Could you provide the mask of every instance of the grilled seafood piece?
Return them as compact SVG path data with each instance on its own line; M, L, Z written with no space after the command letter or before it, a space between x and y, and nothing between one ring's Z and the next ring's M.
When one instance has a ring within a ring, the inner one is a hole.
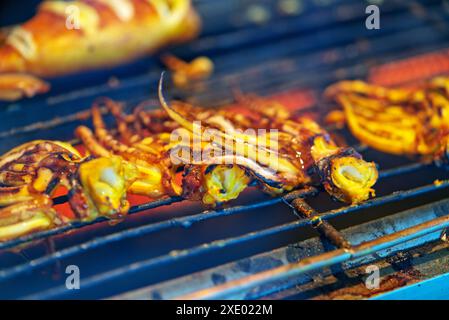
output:
M87 127L79 126L75 133L94 156L105 157L116 155L135 165L139 173L137 178L127 190L132 193L158 198L165 195L180 195L186 199L200 200L205 204L213 206L236 198L249 184L256 184L265 192L277 194L311 184L324 186L327 192L339 200L351 203L357 203L365 200L375 193L372 187L378 178L375 164L364 161L356 151L350 148L340 148L333 142L328 133L312 120L304 117L295 117L278 102L251 96L239 96L238 101L250 109L250 118L246 113L224 108L204 109L178 101L168 104L162 93L162 76L159 86L159 100L163 110L147 111L140 105L129 115L123 113L119 104L105 98L102 102L116 119L117 131L114 135L105 126L98 103L92 107L94 133ZM262 129L261 132L251 132L250 128ZM205 136L210 137L208 141L202 140Z
M169 70L172 71L173 83L178 87L182 88L187 86L189 82L194 81L206 79L212 74L214 67L213 63L209 58L204 56L198 57L188 63L170 54L166 54L161 57L162 61Z
M39 77L49 77L87 70L114 66L154 52L165 45L190 40L198 34L200 26L200 20L189 0L80 0L76 1L44 1L39 7L35 16L21 25L13 28L0 43L0 73L25 73ZM17 81L17 91L21 88L23 81ZM18 94L13 98L20 98Z
M49 229L75 220L80 221L91 221L100 215L118 219L128 211L129 204L126 200L126 192L128 185L134 181L136 173L134 167L123 162L121 158L116 157L92 159L81 156L79 152L69 144L57 141L38 140L24 144L13 149L0 158L0 241L13 238L36 231ZM68 191L69 202L74 214L73 218L58 215L53 207L51 196L58 187L65 187Z
M235 145L241 144L246 146L242 154L238 154L238 150L243 149L236 147L232 162L241 165L258 181L263 190L272 193L278 193L314 183L322 184L328 193L340 201L352 203L357 203L368 199L370 195L375 195L372 187L378 179L378 173L375 164L364 161L361 156L353 148L340 148L333 142L328 133L312 120L306 117L293 117L287 109L279 102L252 96L247 97L240 95L237 100L251 110L252 116L250 121L240 113L235 111L229 114L229 110L208 110L200 112L195 108L186 108L185 105L177 111L174 107L170 107L162 95L162 79L159 88L159 93L161 104L170 116L183 127L193 132L192 124L194 120L205 119L206 124L214 126L218 131L218 137L223 139L214 139L215 144L232 141ZM241 133L242 128L249 128L249 126L259 129L276 129L275 143L270 142L272 138L268 135L262 137L262 141L266 142L260 148L260 137ZM223 157L215 156L212 163L219 164ZM277 145L276 150L272 149L273 144Z
M129 163L134 165L138 172L137 177L127 190L131 193L157 198L166 195L177 195L176 188L172 182L169 170L166 165L167 159L163 159L160 153L161 149L156 149L156 143L147 144L145 141L137 143L138 147L128 145L118 140L109 133L102 118L99 105L95 104L92 108L92 116L95 129L95 134L88 128L84 126L78 127L75 132L76 136L80 138L85 146L94 156L107 157L114 155L120 156ZM107 103L113 103L111 100Z
M373 187L377 180L378 176L378 172L376 166L373 162L367 162L363 160L361 155L352 148L348 147L338 147L335 142L331 139L330 135L315 122L308 118L301 118L285 121L282 125L283 130L290 133L299 140L302 145L298 151L303 153L310 149L308 157L312 159L313 163L312 167L318 174L320 182L328 193L332 196L341 201L351 203L358 203L366 200L371 196L375 195Z
M334 111L330 116L335 119L344 118L350 130L359 140L371 147L383 152L399 155L418 155L426 159L433 159L440 163L447 163L448 159L449 113L449 77L438 77L416 88L386 88L373 85L360 81L344 81L331 86L326 91L326 96L334 101L343 108L343 111ZM343 116L336 116L336 113L343 114Z
M61 225L62 221L57 217L57 213L52 207L52 201L48 196L42 195L35 195L35 196L25 201L16 203L4 208L0 209L0 242L16 238L17 237L34 232L49 229L57 225Z
M69 193L70 203L80 217L88 217L83 220L92 220L100 216L105 216L109 218L119 218L125 215L128 211L130 206L126 197L128 188L137 178L138 172L136 167L130 163L117 156L111 156L94 159L80 164L78 171L77 178L79 184L75 183ZM83 201L79 201L80 197L84 197Z
M156 111L151 112L140 110L129 117L120 113L119 107L109 107L117 122L118 136L114 137L105 129L98 107L93 109L95 137L87 127L77 128L77 134L92 153L99 156L114 154L126 157L132 150L137 157L128 161L145 158L137 153L148 153L156 158L152 160L147 160L145 166L153 167L162 164L161 171L168 173L165 179L171 191L188 199L201 200L206 204L213 205L234 199L253 181L265 192L277 194L311 184L321 184L336 199L351 203L357 203L365 200L375 192L372 188L377 179L377 170L374 164L364 161L359 154L350 148L339 148L325 131L313 120L306 118L295 118L278 102L255 97L239 97L240 102L251 108L251 117L247 117L244 113L224 108L214 109L204 109L180 102L168 103L162 95L162 78L159 88L159 98L166 115ZM212 143L201 141L196 145L192 141L205 135L212 137ZM266 129L262 134L243 130L251 128ZM172 130L184 138L180 139L169 139ZM182 172L181 185L177 184L176 174ZM160 186L164 179L160 178L153 182ZM202 156L195 159L194 154L199 151ZM201 121L200 128L194 127L197 121ZM139 194L145 194L145 188L141 188ZM120 141L127 141L119 149ZM140 125L136 128L135 123L140 121ZM269 129L275 129L272 133ZM226 152L230 148L232 152ZM154 130L156 124L158 129Z
M33 76L25 74L11 73L7 73L5 74L0 74L0 100L11 101L19 100L24 97L31 97L37 94L46 93L49 89L49 85L45 82Z

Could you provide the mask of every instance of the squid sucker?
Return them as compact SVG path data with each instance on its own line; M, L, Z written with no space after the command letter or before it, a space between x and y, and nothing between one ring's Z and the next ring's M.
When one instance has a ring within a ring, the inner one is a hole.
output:
M36 14L29 20L20 25L5 29L5 36L0 41L0 99L13 100L48 91L48 84L35 77L46 78L95 69L110 67L125 63L143 56L152 54L166 45L188 41L197 36L202 25L199 16L195 11L190 0L98 0L52 1L47 0L40 4Z
M344 110L337 110L332 112L329 117L329 123L339 118L338 122L346 122L353 135L368 146L383 152L397 155L420 156L424 161L433 160L439 165L449 165L449 77L437 77L412 88L389 88L372 85L361 81L345 81L334 84L326 90L326 96L337 103Z

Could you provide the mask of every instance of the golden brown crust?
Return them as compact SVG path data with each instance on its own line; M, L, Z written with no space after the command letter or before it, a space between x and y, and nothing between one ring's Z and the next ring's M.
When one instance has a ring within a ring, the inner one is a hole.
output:
M189 0L161 0L153 2L148 0L122 0L132 7L132 15L130 19L120 18L113 5L104 3L112 0L82 0L69 2L53 1L46 1L40 6L36 15L20 26L21 38L26 37L32 44L31 49L25 53L12 41L6 40L0 47L0 72L25 72L44 77L58 75L96 68L113 66L153 52L166 44L190 39L197 34L200 24L199 19L192 7ZM79 8L80 16L80 29L66 27L70 4ZM154 3L171 4L168 15L158 12Z

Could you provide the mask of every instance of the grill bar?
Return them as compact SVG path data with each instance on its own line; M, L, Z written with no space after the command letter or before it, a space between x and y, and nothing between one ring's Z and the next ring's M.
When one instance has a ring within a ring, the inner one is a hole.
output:
M274 250L258 254L173 279L127 292L113 297L113 299L172 299L217 285L232 280L238 279L254 273L264 271L309 257L319 255L329 250L327 243L317 236L305 240L287 245ZM288 297L292 291L298 293L301 300L316 296L311 290L311 286L321 294L326 291L326 287L329 283L323 281L328 277L340 279L356 274L364 273L367 265L374 264L379 265L383 259L388 259L397 254L404 257L403 252L431 242L438 246L436 240L441 236L436 232L412 241L356 259L349 260L337 266L313 271L281 281L277 281L246 291L242 290L231 298L240 299L258 299L273 296ZM411 227L423 222L440 217L449 209L449 200L446 199L396 213L380 219L370 221L345 228L340 231L351 243L359 244L363 242L370 241L386 234ZM415 266L420 262L414 261L412 262ZM427 253L426 249L420 251ZM358 281L351 284L356 285Z
M305 226L314 224L310 219L303 219L297 221L232 238L224 239L202 244L196 247L175 252L170 252L169 254L142 261L87 278L83 280L83 289L87 289L115 279L121 277L125 274L129 276L134 273L150 269L156 266L175 262L188 257L194 257L203 254L246 242L266 237L284 232L298 229ZM436 190L449 188L449 181L445 181L438 185L429 185L404 192L400 192L387 196L379 198L375 198L360 205L346 207L319 214L319 216L323 221L364 208L378 206L400 200L411 198ZM51 299L65 293L66 289L65 286L60 286L26 298L39 299ZM338 263L338 261L333 261L332 264ZM327 256L322 256L323 260ZM307 266L307 262L303 263Z
M421 16L411 7L420 1L404 4L393 0L384 6L382 20L389 22L379 32L371 33L360 27L360 19L363 20L365 4L358 1L345 1L346 13L325 10L309 13L298 19L286 20L276 17L273 24L263 27L246 26L243 30L238 27L220 26L228 31L220 35L217 28L205 37L179 50L180 55L187 58L208 53L217 62L216 77L207 83L208 92L195 94L197 101L207 101L201 104L229 102L230 93L220 89L224 84L241 86L244 91L271 93L299 87L322 89L330 83L344 78L365 77L368 73L370 65L447 47L447 29L440 28L448 23L441 19L441 8L440 1L426 1L426 16ZM8 129L8 123L13 123L14 115L8 117L6 131L0 132L0 138L14 137L11 141L29 140L35 133L56 134L52 129L86 120L90 110L72 112L82 106L89 106L93 97L103 94L119 100L125 100L127 105L144 100L148 94L146 88L156 83L159 76L159 70L142 76L133 76L122 81L118 88L113 89L106 85L92 87L48 98L45 103L61 117ZM266 208L280 203L293 201L299 194L291 193L281 198L214 211L209 211L130 228L62 249L0 271L0 283L85 252L91 252L100 247L123 240L174 228L187 228L192 224L248 211L255 208ZM83 280L83 289L89 289L113 280L158 266L172 264L185 258L192 258L289 231L294 231L304 226L313 225L315 220L308 217L300 220L220 240L200 244L178 252L174 251L162 255L92 275ZM449 189L449 181L443 181L440 185L432 184L379 197L357 206L351 206L312 214L318 219L322 219L325 226L322 231L326 235L331 234L337 247L350 247L350 243L326 220L369 208L398 203L404 200ZM88 223L76 223L57 229L38 233L0 244L0 249L15 249L28 242L54 236L107 220L99 219ZM432 166L432 164L409 163L380 172L380 180L414 172ZM169 198L132 207L130 214L182 201L182 198ZM67 292L64 286L55 286L50 289L26 296L33 298L47 298L64 296ZM324 262L318 256L303 261L305 265L292 264L292 272L303 273L303 269L314 268ZM348 260L376 249L356 245L358 252L348 258L343 254L334 256L341 248L326 254L331 258ZM422 229L409 229L421 235L448 222L442 220L440 225L423 224ZM228 296L227 288L217 287L217 296ZM397 241L405 241L410 235L398 232ZM30 100L29 107L38 110L38 104ZM276 47L268 43L281 36ZM357 44L352 41L356 38L365 38L364 42ZM61 196L54 201L61 204L67 200ZM380 238L388 245L397 240ZM250 67L263 61L263 67ZM174 90L173 94L183 96L182 92ZM205 1L198 1L199 5L207 6ZM307 32L313 32L313 36L303 36ZM261 277L258 281L270 281ZM252 288L251 278L247 285ZM323 31L325 27L332 31ZM274 3L270 0L261 2Z
M298 276L304 273L344 262L348 260L365 256L423 236L449 227L449 215L441 217L373 240L365 242L348 249L344 248L324 253L318 256L307 258L295 263L291 263L274 269L258 273L236 280L230 281L224 284L179 297L179 299L224 299L242 291L247 291L255 287L270 283L271 282L284 280L294 276Z
M315 229L325 238L329 240L335 247L340 248L350 248L351 246L350 242L346 239L326 220L322 220L318 213L311 207L302 199L296 197L291 203L292 208L304 219L308 219Z

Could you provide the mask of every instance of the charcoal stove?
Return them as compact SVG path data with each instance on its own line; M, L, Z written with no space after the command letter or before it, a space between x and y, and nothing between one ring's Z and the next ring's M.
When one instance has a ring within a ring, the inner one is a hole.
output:
M282 197L272 198L251 190L227 207L210 211L180 198L169 198L133 206L128 217L117 225L101 219L89 223L78 223L0 243L0 298L9 299L183 299L386 299L449 298L444 289L449 277L449 254L445 231L449 226L449 172L430 164L419 163L412 159L384 154L362 146L346 130L334 130L368 159L377 163L380 171L376 197L360 205L346 206L315 190L295 191ZM257 0L198 0L194 2L204 19L204 31L199 39L170 51L187 60L200 55L210 56L217 67L214 77L205 84L188 92L173 89L167 93L205 106L232 103L232 89L287 99L303 112L321 114L329 107L319 99L324 87L338 80L360 78L387 85L407 84L428 77L449 72L449 7L444 0L380 2L381 28L369 31L365 26L367 2L358 0ZM51 80L52 92L29 100L1 105L1 153L32 139L63 139L72 141L74 128L80 124L90 125L89 119L79 120L98 96L107 96L132 106L141 101L155 98L156 87L162 68L157 59L146 58L127 66ZM79 290L68 290L65 284L67 265L79 267L81 279ZM374 265L382 280L377 288L368 289L365 282ZM300 206L310 206L312 216L301 215ZM55 202L63 207L66 197L58 197Z

